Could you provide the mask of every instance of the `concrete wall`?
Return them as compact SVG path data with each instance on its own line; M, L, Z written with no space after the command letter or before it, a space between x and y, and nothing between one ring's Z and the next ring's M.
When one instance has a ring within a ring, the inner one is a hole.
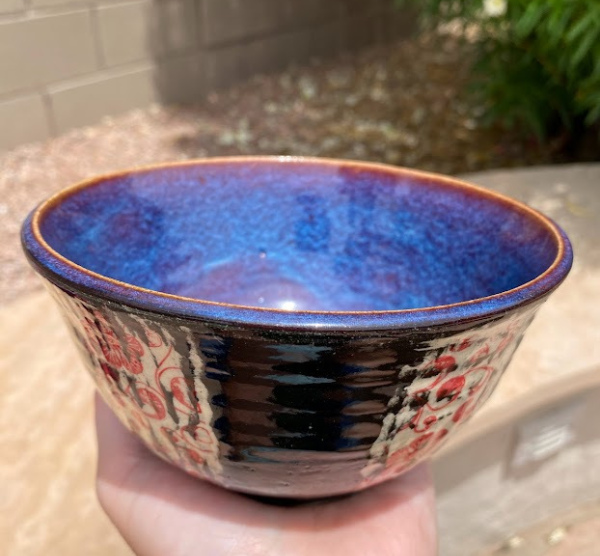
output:
M294 62L302 62L312 57L333 55L341 51L397 38L412 28L414 19L394 9L391 0L0 0L0 150L30 141L42 140L75 127L92 124L104 115L112 115L154 102L192 102L211 90L231 85L255 73L277 71Z
M435 459L433 468L435 477L439 528L440 556L477 556L487 549L501 545L511 536L519 534L537 524L591 502L600 502L600 432L597 427L600 417L600 389L596 388L545 407L540 407L519 422L502 426L454 450L445 451ZM515 455L520 433L527 424L542 419L546 421L562 411L566 408L574 414L569 426L572 438L569 443L539 462L517 465ZM517 554L534 554L525 549Z

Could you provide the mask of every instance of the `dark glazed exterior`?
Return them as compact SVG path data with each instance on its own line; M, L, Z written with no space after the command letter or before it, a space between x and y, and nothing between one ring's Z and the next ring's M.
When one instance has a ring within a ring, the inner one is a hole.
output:
M436 330L318 333L250 328L181 321L115 307L74 296L53 288L86 362L102 394L125 423L142 438L153 451L191 473L235 490L257 494L298 498L328 496L357 490L398 474L430 455L456 425L467 419L490 394L533 315L532 307L478 326L455 325Z
M105 400L129 428L137 433L153 452L196 476L239 491L261 495L300 498L322 497L356 491L397 475L430 456L456 427L468 418L490 395L540 304L565 277L571 264L570 246L562 231L542 216L518 204L472 187L468 195L493 199L501 210L519 211L547 228L546 237L553 237L555 258L540 276L509 291L449 305L393 311L285 311L203 301L154 292L87 271L58 254L42 237L39 224L44 212L64 202L69 192L52 200L30 216L23 229L24 247L36 270L45 277L68 322L88 368ZM451 179L373 165L319 160L292 161L295 173L304 164L316 166L337 164L343 168L366 168L374 172L395 172L446 187L471 188ZM274 159L248 159L248 163L271 166L291 163ZM244 158L215 164L244 164Z

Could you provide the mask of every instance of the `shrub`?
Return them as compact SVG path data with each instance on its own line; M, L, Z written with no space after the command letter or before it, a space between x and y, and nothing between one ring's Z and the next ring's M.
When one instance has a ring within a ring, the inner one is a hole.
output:
M423 24L431 29L450 22L459 22L467 29L473 30L476 56L472 80L472 91L481 98L486 109L485 115L488 122L499 122L514 127L528 128L541 139L578 132L587 127L597 127L600 120L600 0L396 0L401 4L415 3L421 11Z

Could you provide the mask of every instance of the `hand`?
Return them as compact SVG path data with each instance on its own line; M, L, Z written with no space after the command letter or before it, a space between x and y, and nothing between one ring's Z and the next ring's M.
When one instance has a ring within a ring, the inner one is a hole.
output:
M422 465L396 479L351 496L329 501L310 502L292 507L270 505L193 478L157 458L131 433L125 429L101 399L96 397L96 420L99 450L97 484L98 497L103 508L132 549L140 556L238 556L337 556L432 556L436 554L436 524L433 487L428 466Z

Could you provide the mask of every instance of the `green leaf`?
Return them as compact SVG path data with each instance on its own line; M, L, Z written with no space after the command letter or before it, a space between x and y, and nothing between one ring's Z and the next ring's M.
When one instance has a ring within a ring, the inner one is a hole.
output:
M585 119L586 125L591 125L600 120L600 0L508 0L508 12L501 18L482 19L482 0L394 0L399 5L419 6L421 21L434 30L438 25L458 18L465 28L474 23L480 26L481 32L476 40L476 60L470 81L470 90L473 98L487 107L485 116L487 121L516 126L533 131L539 139L557 131L557 126L566 129L572 128L575 122Z
M548 35L546 39L549 44L557 45L564 42L564 36L573 17L578 0L574 2L570 1L565 2L561 0L559 2L555 2L553 10L550 12L546 26Z
M529 35L547 13L548 9L548 5L535 1L531 1L523 14L516 24L514 29L517 36L523 38Z
M571 62L572 66L576 66L584 59L586 55L590 53L591 48L596 42L600 33L600 28L594 27L583 39L579 45L579 46L573 55Z
M584 121L587 126L591 126L600 120L600 103L597 104L597 105L590 110L586 116Z
M590 25L594 26L594 20L590 17L582 17L570 30L566 35L565 38L568 43L571 43L578 39L580 35L584 33Z

